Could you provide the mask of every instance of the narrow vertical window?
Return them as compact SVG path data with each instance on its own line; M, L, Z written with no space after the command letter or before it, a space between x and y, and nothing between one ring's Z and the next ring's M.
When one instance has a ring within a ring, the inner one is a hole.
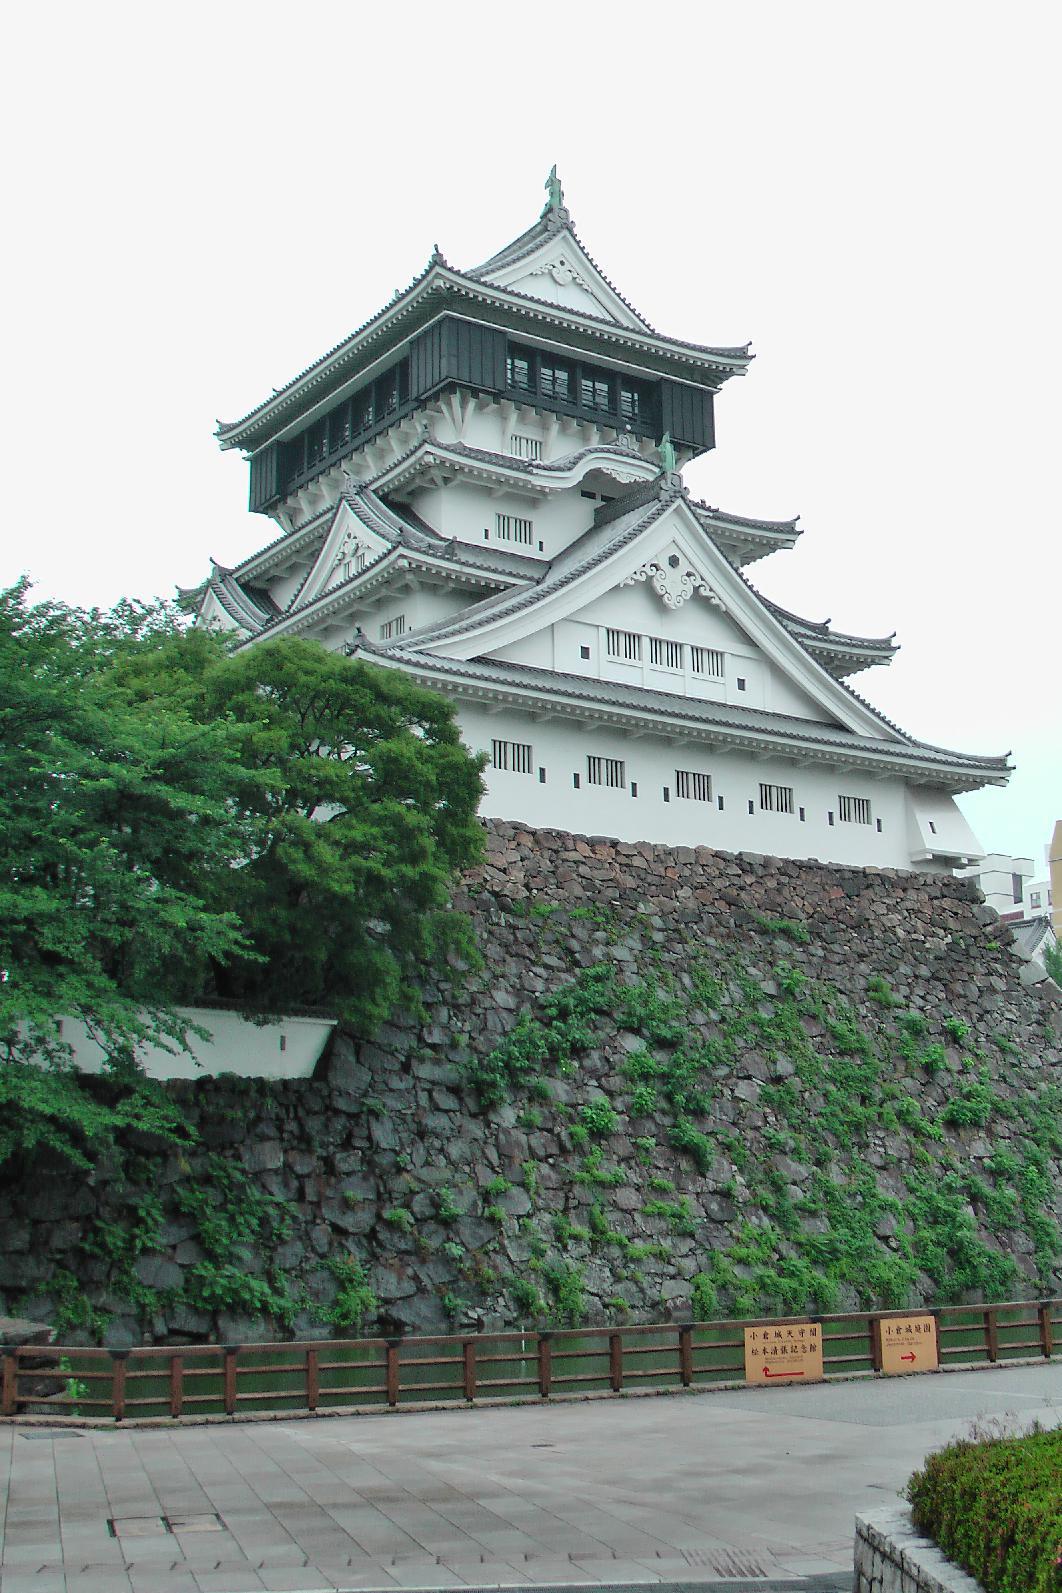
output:
M542 440L529 435L513 432L510 438L509 451L514 457L529 461L540 461L542 456Z
M712 799L711 777L707 773L685 770L675 770L675 791L678 798L711 803Z
M601 785L612 788L626 788L625 761L601 756L587 755L587 782L592 785Z
M642 658L642 638L640 634L609 628L606 632L606 650L609 658L626 662L640 662Z
M533 522L529 519L507 514L497 513L496 518L495 534L498 540L509 541L530 546L533 541Z
M725 679L725 654L719 650L697 646L691 646L690 651L691 672L695 675L720 680Z
M656 666L670 670L677 671L682 668L682 644L661 638L651 637L649 641L650 663Z
M773 784L761 783L759 787L759 807L764 811L788 814L794 814L794 797L793 788Z
M871 804L869 799L855 796L840 794L838 798L838 815L841 823L856 823L869 825L872 821Z
M492 743L492 764L496 769L523 774L531 774L533 770L533 745L505 740L494 739Z

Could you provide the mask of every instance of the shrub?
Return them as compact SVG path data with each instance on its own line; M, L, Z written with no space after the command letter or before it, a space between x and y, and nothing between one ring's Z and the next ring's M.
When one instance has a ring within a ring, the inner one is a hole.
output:
M879 975L873 975L867 982L867 994L869 999L887 1007L900 1005L900 999L895 995L886 979Z
M907 1487L915 1526L937 1542L944 1553L980 1582L987 1593L1053 1593L1062 1587L1062 1429L1022 1437L958 1442L929 1457L923 1470L915 1473Z
M718 1293L710 1277L704 1273L699 1273L692 1279L691 1294L691 1312L695 1321L704 1321L712 1319L717 1313L719 1306Z
M673 1147L688 1151L694 1158L700 1171L706 1175L710 1173L714 1160L714 1149L708 1137L693 1126L686 1118L681 1117L670 1132L669 1141Z
M811 938L809 930L804 923L780 917L774 918L754 913L752 916L755 923L766 932L785 936L799 944L807 944Z
M507 1286L515 1308L521 1320L527 1321L542 1318L546 1313L546 1306L535 1286L528 1280L517 1277L511 1277Z
M612 1134L619 1125L619 1116L605 1099L597 1099L580 1107L580 1120L590 1135L603 1136Z
M631 1115L637 1117L651 1116L657 1109L657 1092L651 1085L638 1084L632 1093L630 1107Z
M351 1329L358 1331L367 1317L375 1317L379 1308L379 1301L369 1282L364 1266L356 1257L349 1256L327 1257L326 1264L339 1285L334 1303L322 1312L323 1319L338 1330Z
M556 1325L578 1327L585 1319L586 1313L583 1275L580 1269L568 1263L550 1262L542 1266L542 1276L550 1296L550 1318Z

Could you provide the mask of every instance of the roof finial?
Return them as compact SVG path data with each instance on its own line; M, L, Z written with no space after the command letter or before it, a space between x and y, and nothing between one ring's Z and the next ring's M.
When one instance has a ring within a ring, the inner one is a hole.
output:
M564 207L564 199L562 186L557 174L557 167L554 163L544 185L548 195L546 204L541 214L542 220L552 213L561 211Z
M674 446L671 440L669 432L665 432L657 447L658 456L664 473L670 475L676 472L676 455Z
M435 242L429 262L429 267L436 265L441 265L445 266L447 263L438 243Z

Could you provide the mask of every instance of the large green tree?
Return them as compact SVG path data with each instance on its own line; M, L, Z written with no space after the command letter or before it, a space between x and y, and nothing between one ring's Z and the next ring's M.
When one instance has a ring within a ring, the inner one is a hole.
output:
M236 734L239 749L230 766L227 789L253 842L224 878L211 877L209 901L235 913L259 959L214 959L211 972L217 993L270 1011L306 1004L328 1007L357 1029L369 1030L391 1011L424 964L469 948L465 920L447 906L453 874L479 858L483 837L475 815L482 790L481 761L462 744L451 704L398 674L350 660L308 640L279 640L227 655L198 633L119 661L115 674L121 693L150 705L161 698L174 701L205 725L227 724Z
M168 606L124 604L104 615L30 602L24 583L0 595L0 1058L0 1150L37 1138L70 1150L66 1129L97 1139L106 1129L98 1123L71 1124L68 1101L49 1118L39 1068L26 1069L28 1055L48 1054L63 1080L61 1022L74 1017L86 1023L118 1071L132 1066L137 1043L150 1038L180 1046L186 1031L175 1003L224 995L261 1011L322 1004L365 1031L390 1012L424 961L464 945L464 921L446 907L451 875L479 855L480 762L462 746L449 704L399 676L350 661L309 642L281 641L233 655L216 636L186 629Z

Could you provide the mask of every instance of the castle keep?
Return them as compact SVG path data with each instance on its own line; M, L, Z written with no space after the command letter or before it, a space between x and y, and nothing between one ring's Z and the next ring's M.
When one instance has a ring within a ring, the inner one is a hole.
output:
M953 795L1008 778L1006 758L973 756L922 744L890 722L847 683L857 672L891 661L893 639L852 636L787 612L758 593L745 572L757 560L795 545L798 524L749 519L692 499L681 469L715 445L715 395L750 366L749 347L709 347L658 334L612 285L578 239L554 172L544 212L531 228L476 269L457 271L435 249L425 271L362 327L240 420L218 425L222 448L241 448L250 459L250 508L271 520L274 537L236 568L219 567L191 594L201 622L234 630L248 643L295 634L409 676L453 699L466 742L489 755L484 815L674 845L701 845L851 865L950 870L982 855Z

